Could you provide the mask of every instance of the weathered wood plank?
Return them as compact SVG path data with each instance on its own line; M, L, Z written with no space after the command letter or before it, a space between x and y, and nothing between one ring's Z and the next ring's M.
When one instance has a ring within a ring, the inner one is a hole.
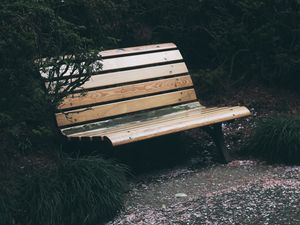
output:
M68 136L73 137L87 137L104 136L109 133L120 132L133 129L137 129L141 127L146 127L155 124L159 124L160 122L173 121L177 119L184 118L188 116L192 116L199 115L200 108L196 108L198 109L191 109L186 111L182 111L177 113L172 113L160 117L156 117L151 119L143 118L141 120L133 121L128 122L121 125L114 126L110 127L106 127L99 129L87 131L86 132L76 133Z
M134 121L148 121L154 118L170 116L168 115L170 114L174 115L179 114L183 111L187 111L196 109L200 108L204 108L198 101L196 102L186 103L178 105L173 106L169 106L162 108L154 110L138 112L111 119L104 120L90 123L82 125L77 125L67 128L62 129L63 134L68 136L74 134L87 132L93 130L98 130L107 129L110 127L118 127L124 124L130 123Z
M125 132L135 130L142 128L146 128L148 127L155 126L159 127L161 123L165 123L169 122L171 123L175 121L179 121L183 119L189 118L190 120L199 118L200 116L204 116L205 113L209 116L215 113L221 113L221 111L226 112L229 110L227 109L223 109L217 112L217 111L208 112L204 112L205 108L201 109L200 107L199 109L195 109L186 111L184 111L173 116L169 116L154 118L152 120L146 121L140 120L142 121L137 121L117 127L109 127L106 129L101 130L103 131L97 131L85 133L80 135L75 135L78 136L82 136L82 137L86 136L93 137L102 136L102 137L108 134L119 132Z
M170 64L158 66L154 66L143 68L130 70L98 75L94 75L80 87L86 89L105 87L105 86L122 84L123 83L142 81L150 79L161 78L168 76L173 76L180 74L188 74L188 70L185 63L177 63L173 64ZM46 86L48 86L49 82L46 82ZM53 85L56 85L56 82L53 82ZM80 88L75 89L79 90Z
M123 57L115 58L104 59L102 63L103 63L102 71L112 70L117 69L121 69L139 66L152 65L150 64L161 63L165 63L177 60L182 60L182 56L178 50L170 50L172 51L157 52L139 55L127 56Z
M121 57L105 59L101 61L102 65L102 69L101 71L102 73L108 71L114 70L129 69L133 67L145 66L155 64L162 63L166 63L174 61L182 60L182 56L179 51L180 50L171 50L169 51L157 52L138 55L133 55ZM60 79L64 79L70 75L73 68L69 68L69 70L63 75L65 76L58 78ZM46 79L48 78L48 74L41 71L41 76Z
M121 48L115 49L111 49L100 51L99 54L102 57L119 57L125 55L136 54L140 54L150 52L161 51L166 50L175 49L178 47L173 43L163 43L159 44L156 44L140 46L132 47ZM47 59L45 58L40 59L44 61ZM67 57L68 57L68 55L64 55Z
M175 113L170 113L165 115L153 117L150 120L145 112L144 117L132 121L128 121L122 124L117 125L113 126L112 125L98 129L95 129L87 131L75 133L70 135L70 137L81 137L104 136L111 133L127 131L142 128L146 128L153 125L157 126L161 123L172 122L177 121L181 119L187 118L191 119L206 115L209 116L215 113L229 112L227 111L229 110L233 111L241 109L238 107L224 107L216 109L206 108L199 105L199 106L191 109L185 110L180 111Z
M159 136L167 134L180 132L180 131L192 129L198 127L205 126L225 121L239 118L251 115L250 111L245 107L239 107L239 109L232 110L231 108L226 111L218 112L211 113L210 115L204 114L197 117L188 117L173 121L162 122L158 124L152 125L147 127L143 127L133 130L112 133L108 133L105 137L109 139L114 146L138 141Z
M58 109L64 109L100 103L127 98L157 93L167 91L175 90L179 88L192 87L193 84L190 75L185 75L187 76L183 76L161 80L152 81L141 83L129 85L119 86L118 87L99 90L90 91L83 95L79 93L70 95L64 98L62 102L58 107Z
M171 43L164 43L160 44L157 44L141 46L126 48L122 48L110 50L101 51L100 54L103 57L109 57L126 55L131 54L142 53L165 50L177 48L177 47L175 44Z
M184 90L170 93L157 95L136 99L120 102L114 103L98 106L91 108L85 108L77 110L73 110L61 113L56 114L57 123L59 127L93 120L102 119L108 117L144 110L149 109L170 105L187 102L191 101L196 100L196 95L194 89L187 89L189 90Z

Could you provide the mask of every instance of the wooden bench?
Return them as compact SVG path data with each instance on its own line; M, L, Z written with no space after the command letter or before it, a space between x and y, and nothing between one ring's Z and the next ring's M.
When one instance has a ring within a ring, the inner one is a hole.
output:
M57 124L62 134L71 140L87 138L91 140L98 139L109 141L111 145L116 146L200 127L204 127L214 139L217 147L223 155L225 161L229 161L230 157L224 147L221 123L250 115L249 109L241 106L229 107L214 107L208 108L200 104L196 96L191 77L180 53L175 44L171 43L161 44L112 50L101 52L103 67L100 73L93 76L81 86L88 92L84 95L75 92L64 98L58 109L56 116Z

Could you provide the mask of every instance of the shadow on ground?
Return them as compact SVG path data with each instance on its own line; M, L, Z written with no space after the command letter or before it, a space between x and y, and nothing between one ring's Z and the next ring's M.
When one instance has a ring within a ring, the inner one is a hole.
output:
M163 169L168 169L184 165L197 166L205 165L218 160L215 147L210 137L199 129L194 129L194 130L177 134L171 134L138 142L115 147L111 147L109 144L98 141L83 140L79 141L67 142L64 146L64 150L70 154L77 155L83 155L100 154L105 158L113 159L128 166L133 174L136 175L149 172L152 172Z

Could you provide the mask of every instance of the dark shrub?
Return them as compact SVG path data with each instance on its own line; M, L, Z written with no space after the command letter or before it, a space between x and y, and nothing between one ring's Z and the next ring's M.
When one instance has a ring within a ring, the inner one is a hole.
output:
M246 148L248 152L255 156L265 160L269 162L279 163L294 164L300 164L300 119L299 115L294 117L273 117L259 121L251 138Z
M141 33L143 29L151 30L152 34L148 42L161 42L172 41L178 44L189 64L196 69L203 69L214 70L222 66L224 71L223 80L228 80L238 84L246 83L252 79L272 85L278 85L297 88L300 84L300 79L298 75L300 70L299 54L300 44L300 5L296 1L278 0L204 0L200 1L196 0L185 1L179 0L149 1L131 0L129 17L132 21L125 26L131 32L124 32L123 39L127 39L130 44L136 44L142 35L134 35ZM124 16L128 21L128 16Z
M1 22L0 27L1 32L0 39L0 75L1 79L0 86L0 106L1 110L0 121L0 132L1 136L6 136L11 140L9 145L10 151L17 149L27 153L33 150L49 149L49 142L53 143L56 131L53 114L54 108L49 103L42 80L38 73L38 69L34 62L37 58L67 54L76 54L79 52L83 54L90 51L93 41L81 35L82 28L62 18L57 14L57 10L63 2L58 1L55 7L51 8L47 1L27 1L19 0L17 1L4 1L0 8L0 18Z

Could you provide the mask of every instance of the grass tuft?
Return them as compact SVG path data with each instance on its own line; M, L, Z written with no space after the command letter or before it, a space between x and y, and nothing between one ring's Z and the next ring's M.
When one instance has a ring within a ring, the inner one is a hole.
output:
M12 194L7 187L8 187L8 184L6 183L2 183L1 181L0 186L0 225L10 225L14 224L14 219L13 214L15 210L16 203L14 198L12 198Z
M97 157L88 157L90 158L70 159L62 160L58 167L50 170L42 170L33 174L33 175L22 180L22 216L22 224L33 225L83 225L98 224L102 221L109 219L122 208L124 193L127 187L126 176L127 171L125 167Z
M250 139L248 145L246 146L246 150L255 156L272 163L299 164L300 164L300 116L282 116L280 117L272 117L258 121L257 126L254 133Z

